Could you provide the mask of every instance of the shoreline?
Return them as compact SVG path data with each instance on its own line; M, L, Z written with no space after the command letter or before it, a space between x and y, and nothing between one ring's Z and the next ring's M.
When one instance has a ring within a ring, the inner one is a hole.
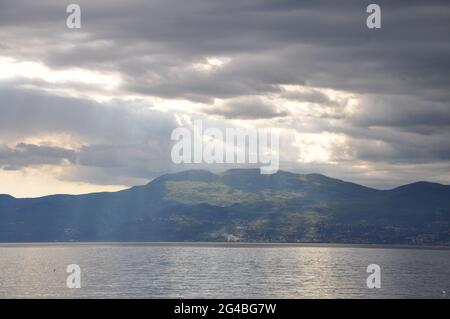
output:
M29 243L0 243L0 248L15 248L38 247L124 247L149 247L162 248L166 247L207 248L296 248L353 248L376 249L395 249L430 250L450 250L450 246L411 245L365 244L350 244L318 243L279 243L235 242L31 242Z

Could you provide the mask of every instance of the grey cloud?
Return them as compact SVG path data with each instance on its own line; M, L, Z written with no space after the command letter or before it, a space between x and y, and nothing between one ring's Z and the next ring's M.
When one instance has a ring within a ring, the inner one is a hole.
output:
M123 145L95 145L85 146L80 149L69 149L40 145L20 143L13 148L0 144L0 169L7 170L19 170L29 167L52 166L65 168L61 178L72 181L89 182L96 184L104 184L133 185L140 184L160 175L170 169L170 158L165 154L161 154L162 150L153 148L149 145L135 145L131 144Z
M448 132L450 128L450 101L443 102L423 100L419 98L413 98L409 96L387 96L379 95L377 96L369 96L362 99L361 102L363 106L359 111L349 118L350 123L357 126L372 127L394 127L400 129L424 134L439 133L443 133L443 130Z
M311 91L302 92L292 91L285 92L282 96L284 98L301 102L307 102L326 105L327 106L339 106L340 104L337 100L333 100L325 94L319 91L315 90L311 90Z
M284 117L289 115L288 111L278 109L277 106L268 102L265 102L260 99L256 98L240 98L242 99L233 100L214 106L211 108L204 109L204 112L214 115L218 115L228 119L241 119L245 120L264 119L275 118L280 117Z
M143 143L149 140L169 138L171 130L177 125L172 114L154 110L138 102L111 102L102 104L87 100L75 98L62 97L26 90L10 89L0 87L0 134L11 139L19 139L25 136L31 136L47 132L58 133L68 133L80 138L85 139L94 144L113 141L117 143L134 141Z
M450 133L445 136L435 137L436 136L420 138L416 136L410 136L409 139L403 139L400 141L391 141L360 139L352 138L348 145L348 148L355 159L376 163L376 162L393 163L423 163L435 163L439 162L450 161L450 143L448 143Z
M289 1L247 0L225 1L198 0L182 1L163 0L147 1L78 1L82 8L82 30L68 30L65 26L65 3L53 1L0 1L0 54L23 60L41 61L53 68L77 67L119 73L124 81L117 93L134 93L165 98L179 98L211 104L203 113L228 119L274 119L279 125L296 128L298 132L339 133L347 136L350 161L367 161L391 173L392 178L405 178L406 173L395 173L396 168L411 163L441 173L449 158L450 44L445 37L450 29L450 3L446 1L378 1L382 8L382 30L368 30L365 26L367 1ZM87 142L77 155L78 171L69 178L108 180L111 171L123 178L143 176L147 177L168 169L164 154L168 154L170 130L176 125L173 114L160 112L128 103L124 105L110 103L106 105L80 99L65 98L10 88L26 84L45 89L56 85L20 80L0 88L0 139L20 142L25 137L47 132L72 134ZM279 88L287 83L344 90L362 96L356 113L348 113L340 104L317 91L300 95L288 94ZM296 117L258 99L273 95L319 104L329 108L324 114ZM221 67L207 72L197 70L193 66L211 56L227 57L231 60ZM70 87L82 92L102 91L98 88L76 87L70 83ZM336 158L345 166L340 150L336 150ZM213 105L216 98L225 99L224 105ZM410 167L403 172L413 172Z
M170 164L171 131L177 126L173 114L153 110L138 101L134 102L111 102L103 104L81 99L59 97L25 90L0 88L0 140L11 142L18 141L18 145L13 149L3 147L0 151L0 166L4 169L18 169L29 166L48 165L63 165L72 167L65 174L65 178L72 180L80 180L82 172L89 171L91 175L95 169L105 172L110 175L108 181L114 180L114 184L124 185L124 180L149 179L167 170ZM19 143L29 137L54 135L67 134L82 143L82 146L73 150Z
M343 112L341 117L321 117L318 111L316 117L304 118L298 118L296 123L290 123L300 134L307 133L319 134L323 132L336 133L345 137L345 145L340 145L332 151L332 161L344 164L349 160L354 161L362 161L376 165L401 163L420 164L450 162L450 131L449 110L446 104L437 102L426 102L419 99L412 99L408 96L375 95L362 98L357 109L353 109L351 113Z
M45 146L21 143L12 148L0 144L0 168L7 170L17 170L29 166L52 165L74 164L76 155L73 150L56 147Z
M184 98L196 101L210 101L219 98L271 92L280 84L308 84L368 93L420 93L430 96L443 95L450 82L450 75L441 68L450 64L450 45L440 37L450 29L450 5L444 1L378 1L383 9L383 29L372 32L365 27L367 1L279 1L275 2L260 0L234 1L215 1L193 0L188 2L172 1L133 1L125 3L116 1L80 1L84 23L81 32L87 34L86 38L77 38L72 30L65 30L63 4L48 1L32 3L20 1L8 5L1 15L5 32L15 27L15 37L7 40L21 45L18 54L40 58L50 65L61 66L81 66L106 70L119 70L127 80L126 90L164 97ZM185 67L205 57L206 56L227 55L233 60L221 70L207 76L193 72ZM71 50L57 45L62 40L73 43ZM30 38L38 39L46 44L45 49L37 47ZM139 65L134 68L133 61Z
M106 144L85 146L78 150L77 155L77 164L74 170L66 172L64 178L68 180L89 182L97 184L118 184L131 186L144 183L170 170L172 165L170 157L170 143L163 145L161 141L157 141L141 144L133 144L131 141L127 144Z

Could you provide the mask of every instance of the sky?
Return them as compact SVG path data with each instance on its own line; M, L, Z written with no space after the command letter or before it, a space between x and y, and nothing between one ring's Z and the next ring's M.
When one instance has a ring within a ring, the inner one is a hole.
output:
M151 0L147 1L85 0L71 1L81 6L81 29L69 29L66 25L66 1L0 0L0 193L21 197L32 197L58 193L76 194L100 191L112 191L146 183L159 175L193 167L174 165L170 158L172 130L200 119L212 127L276 128L280 135L280 169L300 173L320 173L384 190L423 179L450 185L450 1L398 1L202 0ZM366 8L372 2L381 6L382 29L368 29ZM209 165L199 167L217 171L233 168L230 164L222 166Z

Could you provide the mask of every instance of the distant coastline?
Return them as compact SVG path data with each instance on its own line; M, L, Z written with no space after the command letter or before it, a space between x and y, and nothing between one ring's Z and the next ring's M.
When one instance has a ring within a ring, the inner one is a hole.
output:
M232 242L270 245L282 243L289 245L300 243L339 243L364 245L368 247L374 245L450 246L450 186L426 182L417 182L386 191L382 191L318 174L299 174L283 171L270 175L261 175L259 169L232 169L218 175L205 170L190 170L162 176L145 185L113 193L102 193L74 196L59 195L33 199L16 199L10 196L0 196L0 242L10 243L43 242L49 243L68 242L95 242L140 243L153 242L228 243Z
M387 249L402 249L425 250L450 250L450 246L411 245L403 245L363 244L344 244L322 243L291 243L259 242L261 243L253 242L34 242L28 243L0 243L0 248L17 247L68 247L130 247L191 247L218 248L287 248L300 247L323 248L354 248Z

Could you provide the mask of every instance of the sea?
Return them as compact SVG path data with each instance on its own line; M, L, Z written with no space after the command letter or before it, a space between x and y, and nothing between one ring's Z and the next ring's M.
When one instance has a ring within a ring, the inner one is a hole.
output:
M450 250L434 248L363 246L329 245L198 243L105 243L65 244L0 244L0 298L226 298L247 298L251 299L270 298L284 299L325 298L450 298Z

